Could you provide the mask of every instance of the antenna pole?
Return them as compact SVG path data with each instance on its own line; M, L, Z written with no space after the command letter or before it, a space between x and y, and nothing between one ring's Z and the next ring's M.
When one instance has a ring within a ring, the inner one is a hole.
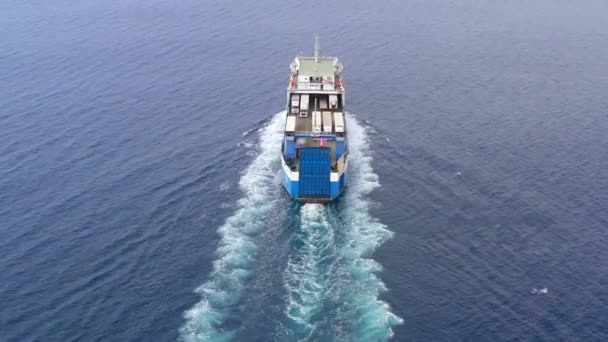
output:
M315 45L314 52L315 62L318 63L318 58L320 54L320 49L319 38L317 34L315 37Z

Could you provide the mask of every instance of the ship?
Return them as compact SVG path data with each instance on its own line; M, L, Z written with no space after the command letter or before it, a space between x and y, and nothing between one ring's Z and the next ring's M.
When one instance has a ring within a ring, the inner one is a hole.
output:
M337 199L347 186L347 175L349 147L347 138L344 83L342 75L343 67L338 58L321 56L319 40L316 36L313 56L297 56L290 66L290 75L287 93L287 102L284 139L282 145L282 183L288 194L293 198L301 202L325 203Z

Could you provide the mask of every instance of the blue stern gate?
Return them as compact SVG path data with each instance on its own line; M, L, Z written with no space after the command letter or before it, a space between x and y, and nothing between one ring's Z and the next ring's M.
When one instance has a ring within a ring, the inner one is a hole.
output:
M305 147L299 149L300 153L300 173L299 196L304 197L331 197L330 177L331 149L327 147Z

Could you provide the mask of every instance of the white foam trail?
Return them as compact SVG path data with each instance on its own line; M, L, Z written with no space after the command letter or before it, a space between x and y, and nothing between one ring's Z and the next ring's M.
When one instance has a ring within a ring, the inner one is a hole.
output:
M255 127L253 128L252 128L244 132L242 135L244 137L248 135L252 132L258 128Z
M285 287L288 294L288 300L286 312L291 337L301 340L310 340L317 327L316 316L322 315L324 301L327 288L327 282L330 277L330 270L335 254L334 229L327 223L326 210L321 204L305 204L300 211L300 225L294 241L294 251L290 256L284 276Z
M251 274L254 260L258 248L256 237L266 226L264 221L272 212L281 189L276 177L285 118L285 111L275 115L261 132L259 153L246 170L239 183L244 195L238 202L238 210L217 230L221 237L217 253L218 258L213 262L213 269L208 281L195 290L202 298L194 307L184 313L185 323L180 330L180 339L188 342L201 341L223 341L232 339L235 332L223 324L229 316L229 312L239 304L243 296L247 281Z
M378 275L382 266L369 257L382 243L391 238L393 234L386 226L370 215L369 210L370 203L367 196L371 191L380 186L378 177L373 170L367 129L363 127L351 116L348 122L349 142L349 183L343 199L344 212L342 216L345 241L340 251L342 270L337 281L340 285L335 287L339 293L335 296L345 304L338 308L337 321L335 325L347 324L345 333L338 332L338 339L353 341L383 341L393 336L393 326L403 323L401 318L392 313L389 305L379 299L381 293L387 289Z
M369 212L370 202L368 198L369 193L380 186L377 175L373 171L369 143L368 130L351 117L348 124L350 150L349 163L349 186L336 206L304 205L300 212L301 217L299 229L294 238L295 249L290 256L284 275L284 283L287 291L286 324L282 333L285 339L303 341L325 340L350 341L386 341L394 335L393 328L403 320L391 312L390 306L378 298L386 289L378 274L381 270L381 265L369 257L381 244L394 235Z

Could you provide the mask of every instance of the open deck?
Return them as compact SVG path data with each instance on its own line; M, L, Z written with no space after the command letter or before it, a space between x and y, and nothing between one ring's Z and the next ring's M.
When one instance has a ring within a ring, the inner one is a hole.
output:
M297 93L291 96L300 100L290 101L290 106L287 118L286 132L303 135L307 134L314 135L334 135L341 136L345 134L344 119L344 114L340 97L336 95L318 94L310 94L308 98L308 102L304 107L300 101L299 108L294 108L295 103L302 100Z

